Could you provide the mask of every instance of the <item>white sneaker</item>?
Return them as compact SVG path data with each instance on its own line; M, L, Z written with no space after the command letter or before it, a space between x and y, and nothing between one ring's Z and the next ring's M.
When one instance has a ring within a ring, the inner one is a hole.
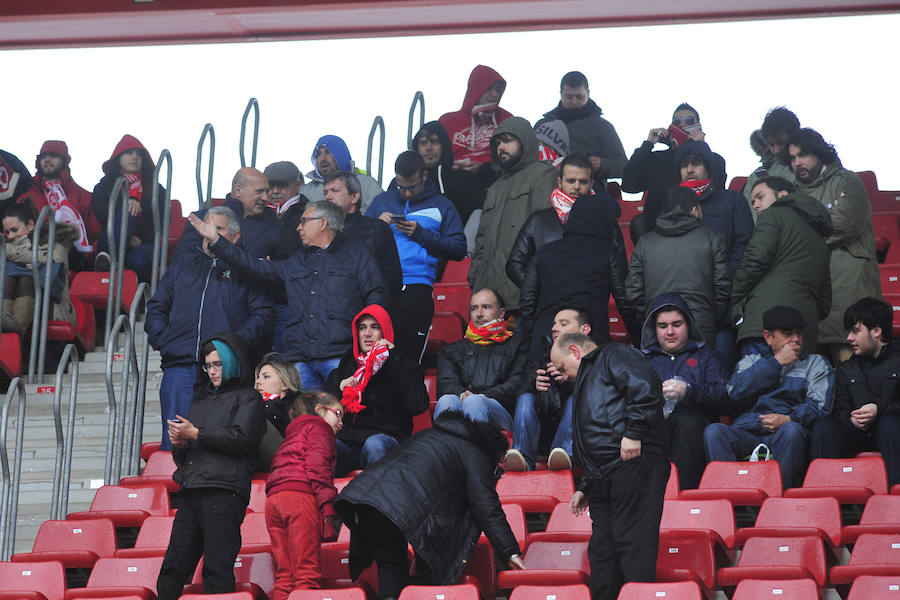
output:
M547 464L549 470L571 470L572 465L570 455L563 449L558 447L552 449L549 455Z
M506 453L504 460L504 469L507 471L518 471L518 472L530 470L523 455L519 450L513 449L509 449Z

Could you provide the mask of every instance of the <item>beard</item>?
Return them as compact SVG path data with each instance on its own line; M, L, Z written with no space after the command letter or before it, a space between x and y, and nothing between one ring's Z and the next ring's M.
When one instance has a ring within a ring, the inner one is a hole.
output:
M62 173L66 169L65 165L61 165L58 169L47 169L42 166L40 170L43 177L47 179L59 179Z

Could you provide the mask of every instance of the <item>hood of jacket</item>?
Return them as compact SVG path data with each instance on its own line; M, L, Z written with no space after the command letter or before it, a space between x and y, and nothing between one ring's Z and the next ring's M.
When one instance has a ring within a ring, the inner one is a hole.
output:
M506 82L500 74L492 68L482 65L477 65L471 72L468 80L467 89L461 109L470 114L478 99L495 83L499 81L503 83L503 88L500 92L501 100L505 88Z
M693 140L688 140L676 149L674 157L675 180L680 183L681 179L680 168L679 166L684 157L690 155L697 155L701 158L706 168L708 175L712 181L712 188L725 188L725 174L721 167L716 167L713 160L713 154L709 146L704 142Z
M418 152L418 144L421 137L427 134L435 134L439 139L441 146L441 156L439 164L445 169L450 169L453 165L453 160L452 143L449 135L445 127L438 121L432 121L424 124L412 139L409 146L409 150ZM430 171L436 169L434 166Z
M316 160L316 155L319 147L324 146L335 157L339 170L352 171L352 160L350 152L344 140L338 136L332 135L324 135L318 139L312 151L311 160L314 170L315 175L320 181L325 179L319 172Z
M684 315L688 325L688 341L682 351L693 350L704 346L705 342L704 336L696 324L693 316L686 302L678 293L668 292L659 295L652 303L642 326L641 343L641 349L644 354L659 353L665 353L659 343L656 333L655 317L661 311L671 309L677 309Z
M371 316L377 321L382 330L383 338L394 344L394 330L392 322L388 313L381 305L373 304L365 307L355 316L352 322L353 350L353 354L354 358L360 355L359 341L359 337L357 329L359 321L365 316Z
M446 410L441 413L438 419L432 426L436 429L469 441L486 453L493 462L499 463L509 446L507 438L499 427L490 422L475 422L466 417L462 412L454 410Z
M56 140L48 140L43 143L39 153L36 157L35 166L39 173L40 171L40 161L42 156L47 153L54 153L64 158L64 170L68 171L69 164L71 160L71 156L69 155L67 145L64 141Z
M142 169L142 174L148 171L146 165L148 165L151 172L155 167L153 160L149 153L141 142L135 137L129 134L125 134L117 144L109 159L103 163L102 168L103 172L108 175L112 174L111 170L120 155L127 151L137 149L141 151L143 155L143 161L145 166Z
M678 207L670 212L660 215L657 219L654 230L661 235L668 237L675 237L683 235L703 225L700 219Z
M833 232L833 226L830 214L824 205L813 198L801 192L792 192L785 196L776 200L770 207L780 206L792 209L818 233L824 237L830 236Z
M213 342L222 343L228 346L233 353L240 368L240 373L223 379L222 383L217 391L221 392L226 390L252 387L251 382L253 378L254 366L250 363L249 353L246 343L239 335L233 332L225 332L209 337L200 344L201 349L206 343ZM205 357L200 356L200 372L194 388L196 394L210 394L214 389L207 374L201 369Z
M490 160L492 168L499 174L509 174L517 172L538 161L538 153L539 143L533 128L527 120L521 117L510 117L502 122L495 130L491 138L490 147ZM502 167L497 156L495 138L504 133L511 134L519 140L522 146L522 153L518 162L510 168Z
M580 196L573 205L570 211L567 223L564 227L563 236L580 235L588 236L603 240L612 240L612 226L618 226L609 209L601 199L597 196L586 194Z

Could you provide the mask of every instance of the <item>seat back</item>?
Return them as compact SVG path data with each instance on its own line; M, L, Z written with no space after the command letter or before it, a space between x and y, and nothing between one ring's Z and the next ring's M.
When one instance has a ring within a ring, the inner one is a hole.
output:
M271 539L266 524L264 512L247 513L240 527L242 546L257 545L271 546Z
M633 582L625 584L618 595L618 600L656 600L661 597L667 600L703 600L704 596L699 585L693 581L661 583L657 582L649 583L639 583Z
M470 583L465 584L437 586L422 586L412 585L404 587L400 594L398 600L479 600L479 593L477 587Z
M523 559L527 569L560 570L581 571L585 573L590 573L590 567L587 554L587 542L552 542L536 541L529 546Z
M665 500L660 525L660 531L671 530L683 531L688 530L712 533L716 542L729 549L734 547L735 535L735 522L731 503L726 500L702 500L698 501L688 500Z
M115 485L104 485L98 489L90 507L90 512L101 511L143 511L156 516L168 516L170 511L169 497L165 487L157 483L145 486L126 487Z
M657 561L657 581L664 581L698 580L707 591L714 590L716 581L716 559L712 541L704 537L688 537L681 539L660 539Z
M879 534L867 533L859 537L850 554L849 565L866 565L893 566L900 569L900 533L890 534Z
M670 473L665 492L664 498L667 500L675 500L679 499L680 493L680 485L678 473L676 465L674 463L670 463Z
M823 543L818 537L808 536L801 537L754 537L749 539L745 545L738 560L737 567L767 567L771 566L784 567L803 567L813 576L819 586L825 586L826 568L826 562Z
M37 592L41 594L48 600L63 600L66 588L65 571L61 563L54 561L46 562L30 562L16 563L0 562L0 592ZM4 597L12 597L5 594Z
M589 510L577 516L573 514L568 503L560 503L553 509L546 528L545 532L568 532L591 533L592 527Z
M462 316L453 311L434 311L427 342L426 353L429 355L435 355L442 346L458 341L462 339L466 329L466 323Z
M502 503L520 504L526 512L543 512L550 513L559 502L568 502L574 492L574 488L571 471L534 471L530 472L505 472L498 482L496 489Z
M851 487L866 488L873 494L888 494L887 478L883 459L876 457L864 457L862 458L834 459L816 459L811 462L803 483L803 487L830 488Z
M460 316L464 321L468 320L470 312L470 304L471 290L466 282L460 282L458 283L440 283L433 286L434 291L433 294L434 298L435 312L454 312Z
M743 462L714 461L707 464L697 490L712 490L721 491L723 499L728 497L728 490L759 490L764 497L782 497L782 482L780 468L777 461Z
M87 587L129 587L150 589L156 595L156 583L163 560L163 556L155 557L101 558L95 565L88 580Z
M141 526L136 539L134 549L159 549L164 553L169 543L174 520L174 516L151 516L146 519Z
M94 519L77 521L49 520L42 523L35 539L32 552L54 552L80 550L91 551L99 557L110 557L114 555L116 548L115 528L109 519Z
M900 531L900 496L882 495L875 495L869 499L864 509L860 521L860 525L877 525L886 524L897 525L897 530Z
M288 600L366 600L365 590L357 587L352 588L336 589L293 590L288 597Z
M467 257L460 261L448 261L441 279L440 283L468 283L468 275L471 264L471 258Z
M824 537L828 538L833 546L839 546L841 542L841 521L840 506L835 498L769 498L763 504L757 517L755 527L784 530L784 535L791 535L790 528L807 528L818 529Z
M251 490L250 497L247 509L250 512L256 512L263 513L265 512L266 490L266 480L255 479L251 481Z
M878 598L883 599L895 599L900 598L900 575L887 576L861 575L854 580L848 596L846 600L870 600Z
M764 580L746 579L739 582L736 589L732 600L768 600L780 598L789 598L793 600L819 600L819 590L816 582L811 579L781 580Z
M150 456L141 475L145 477L156 476L160 476L171 477L176 468L171 452L167 451L157 451Z
M522 585L515 587L509 597L509 600L590 600L590 590L585 584L578 584L576 585L548 586L526 585Z

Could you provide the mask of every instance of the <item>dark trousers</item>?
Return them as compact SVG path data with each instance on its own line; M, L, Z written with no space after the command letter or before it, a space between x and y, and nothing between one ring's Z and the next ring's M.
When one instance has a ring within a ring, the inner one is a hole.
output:
M379 598L397 598L407 583L409 572L409 565L407 551L407 541L395 524L378 510L366 505L359 505L356 515L356 521L351 528L350 551L350 576L355 581L374 559L377 566L379 592Z
M157 580L158 600L176 600L182 595L184 585L189 582L201 557L205 557L202 575L204 594L230 593L235 592L234 561L241 547L240 527L244 517L248 500L229 490L210 488L185 490L180 493L179 507L174 520L169 545Z
M420 362L425 348L434 312L433 288L425 284L404 285L400 292L392 296L392 307L391 314L394 327L394 343L401 356Z
M900 484L900 414L891 413L878 416L868 433L845 421L834 418L819 419L811 432L810 450L811 458L844 458L851 457L859 452L877 450L881 452L885 462L889 486Z
M703 434L705 427L711 422L706 416L680 406L676 407L666 420L671 446L671 460L677 468L680 489L692 489L697 488L706 465L706 454L703 442Z
M656 564L659 541L659 528L670 467L668 459L657 455L647 454L615 465L603 479L594 482L589 494L589 505L592 522L592 533L588 548L588 554L591 570L589 582L592 600L616 600L622 586L628 582L654 582L656 575Z

